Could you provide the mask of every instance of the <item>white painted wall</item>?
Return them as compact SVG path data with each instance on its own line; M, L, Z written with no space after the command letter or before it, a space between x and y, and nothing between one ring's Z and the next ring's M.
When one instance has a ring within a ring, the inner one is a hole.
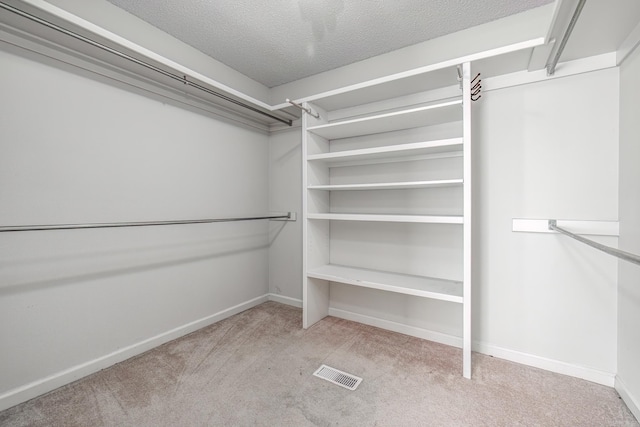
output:
M298 220L294 222L279 222L275 221L270 223L269 270L269 291L272 298L278 301L301 307L302 293L302 222L301 218L302 202L302 189L301 130L300 126L295 126L286 130L271 133L269 137L269 206L271 212L296 212Z
M268 212L268 135L129 91L79 70L37 57L5 44L0 44L0 225L166 220L259 215ZM268 292L268 222L252 222L121 229L0 233L0 410L211 322L235 310L265 299Z
M476 215L478 221L474 262L478 269L473 298L474 337L482 351L556 370L562 365L547 363L553 360L584 369L580 372L568 370L564 372L611 384L616 369L616 302L617 264L614 258L560 235L515 233L511 231L512 218L599 220L618 220L618 70L615 68L484 93L474 112L476 155L475 163ZM615 247L617 238L594 238Z
M637 78L640 73L640 49L636 48L621 66L620 89L620 237L620 249L640 255L640 126L638 120L640 116L640 83ZM619 266L618 301L618 374L616 380L616 387L639 420L640 418L640 337L640 267L620 260Z

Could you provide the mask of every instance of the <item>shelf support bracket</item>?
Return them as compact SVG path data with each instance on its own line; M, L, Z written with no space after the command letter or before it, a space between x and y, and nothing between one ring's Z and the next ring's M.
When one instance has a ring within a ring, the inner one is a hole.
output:
M309 108L307 108L299 104L294 101L287 98L286 101L287 102L300 109L304 112L318 119L320 118L320 114L316 112Z

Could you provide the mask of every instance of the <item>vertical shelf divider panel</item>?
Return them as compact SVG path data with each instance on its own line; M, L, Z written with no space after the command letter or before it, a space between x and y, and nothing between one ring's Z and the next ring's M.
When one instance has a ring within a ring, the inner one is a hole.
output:
M329 120L335 110L328 112L319 107L324 101L321 97L312 103L305 102L303 106L319 113L319 118L304 113L302 118L303 230L303 328L308 328L329 314L331 283L339 283L358 292L364 288L401 294L408 298L427 298L440 301L444 304L462 305L462 327L463 377L471 378L471 149L470 63L461 64L462 75L462 95L420 105L410 105L390 91L384 105L396 105L386 110L373 108L372 104L348 108L352 117ZM423 258L422 252L403 237L408 229L430 241L433 227L442 232L448 227L462 227L462 233L453 232L456 247L462 245L460 253L453 257L446 247L433 242L437 250L441 250L440 260L451 263L448 269L433 270L452 277L430 277L431 264L439 262ZM344 250L345 245L354 244L352 235L347 239L345 220L367 239L357 242L366 253L376 245L399 241L415 260L413 265L402 262L385 263L372 251L369 256L358 256L358 251ZM434 75L451 74L444 87L458 86L456 67L437 70ZM449 197L456 197L454 204L442 204L444 200L431 195L436 191L446 191ZM410 199L415 203L416 197L433 204L402 205ZM395 226L404 233L389 232ZM447 163L461 156L461 161ZM386 230L379 236L375 236L381 229Z
M471 121L471 64L467 62L462 65L463 107L463 201L463 321L463 377L470 379L472 372L471 353L472 341L471 337L472 327L471 321L472 269L471 261L472 241L472 148Z
M321 165L313 164L306 161L307 156L329 151L329 143L326 139L309 133L305 130L310 127L326 123L327 113L316 106L306 103L303 106L319 113L320 117L316 118L308 114L302 114L302 155L303 207L302 211L303 225L303 328L307 328L328 315L329 309L329 281L308 277L306 272L311 269L329 263L329 249L330 227L329 221L319 221L309 222L308 213L317 213L324 207L328 210L329 202L329 194L321 194L326 192L310 192L306 190L309 185L328 185L328 167Z

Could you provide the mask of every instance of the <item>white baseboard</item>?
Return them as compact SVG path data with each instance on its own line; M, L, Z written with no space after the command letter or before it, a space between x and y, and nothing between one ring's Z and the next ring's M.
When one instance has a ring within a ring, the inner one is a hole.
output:
M542 357L475 341L473 344L473 350L479 353L492 356L499 358L561 374L583 379L596 383L610 387L614 387L615 374L591 368Z
M462 347L462 339L458 337L400 323L348 311L334 308L329 308L329 315L340 318L357 322L408 335L460 348Z
M269 300L270 295L266 294L211 315L176 328L126 347L106 355L73 367L9 391L0 395L0 411L7 409L18 404L22 403L86 376L101 370L175 339L217 322L265 302Z
M638 421L640 421L640 403L630 392L628 388L622 379L618 376L616 376L615 381L615 388L627 406Z
M299 308L302 308L302 300L284 296L279 294L269 293L268 296L269 301L273 301L292 306Z
M473 351L487 355L533 367L582 379L607 386L613 387L615 374L551 359L525 353L475 341L473 341ZM329 308L329 315L412 336L460 348L462 344L462 338L417 327L360 314L333 308Z

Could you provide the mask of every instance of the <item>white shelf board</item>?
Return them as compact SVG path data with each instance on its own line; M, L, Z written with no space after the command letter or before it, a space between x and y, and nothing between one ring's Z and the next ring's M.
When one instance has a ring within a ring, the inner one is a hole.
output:
M426 141L414 143L349 150L315 154L307 156L307 161L318 161L327 163L331 166L342 163L367 161L368 162L377 162L394 161L399 159L410 160L410 159L442 153L448 153L460 151L463 145L463 138L459 137L440 140Z
M385 190L408 189L414 189L431 188L451 186L462 185L463 181L462 179L452 179L450 180L424 181L400 182L377 183L357 184L322 185L313 185L308 187L309 190L347 191L352 190Z
M463 224L463 217L451 215L442 216L430 215L408 215L386 214L353 214L331 213L310 213L306 216L309 219L332 220L343 221L380 222L420 223L449 224Z
M320 125L307 128L309 132L330 140L380 133L457 121L462 120L462 100L456 100L447 102L371 116Z
M309 101L327 111L333 111L339 109L368 104L386 99L395 98L415 93L453 86L457 88L457 92L461 93L457 79L456 65L415 74L410 73L392 76L372 82L370 81L331 91L327 94L320 94L309 97Z
M457 79L456 66L466 62L477 64L477 69L482 70L483 78L519 71L527 70L533 48L546 44L544 36L527 40L489 50L479 49L475 53L449 59L393 74L303 97L296 100L298 103L311 102L328 111L332 111L423 91L427 91L458 84ZM285 108L289 104L279 104L276 108Z
M330 264L307 270L307 277L375 289L447 301L459 303L463 303L462 288L462 283L458 281L386 272L381 271Z

